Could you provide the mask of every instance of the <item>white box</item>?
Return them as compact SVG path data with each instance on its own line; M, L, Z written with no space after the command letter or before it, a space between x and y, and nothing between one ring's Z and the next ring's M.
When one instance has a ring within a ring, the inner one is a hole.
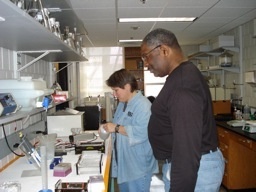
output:
M101 175L92 175L94 176L89 176L88 192L101 192L105 191L103 176Z
M81 128L83 131L84 127L84 120L83 122L84 116L84 112L80 112L75 110L71 110L65 109L67 110L63 110L57 111L57 112L47 116L47 124L48 134L53 133L57 133L57 137L63 137L67 136L72 135L71 128ZM75 113L72 111L76 111Z
M212 49L216 49L222 47L233 47L234 45L234 36L220 35L220 37L219 35L214 43L213 41L212 48Z
M255 72L253 71L249 72L246 72L245 75L245 82L248 83L256 83L255 78Z

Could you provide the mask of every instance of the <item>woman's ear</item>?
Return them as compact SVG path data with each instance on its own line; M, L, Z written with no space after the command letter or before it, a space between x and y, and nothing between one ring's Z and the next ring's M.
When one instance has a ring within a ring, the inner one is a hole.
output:
M125 90L127 90L131 91L131 85L130 84L126 84L124 87Z

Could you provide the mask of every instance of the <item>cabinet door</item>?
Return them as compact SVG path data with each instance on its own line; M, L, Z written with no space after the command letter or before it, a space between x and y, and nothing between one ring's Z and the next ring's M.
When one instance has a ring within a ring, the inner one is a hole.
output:
M229 144L229 131L226 130L226 129L219 127L218 128L218 134L219 142L221 142L227 145Z
M252 141L247 139L244 137L237 134L232 133L230 136L229 143L229 160L228 164L229 168L228 177L228 186L226 186L230 189L237 189L256 188L256 152L251 149L251 143Z

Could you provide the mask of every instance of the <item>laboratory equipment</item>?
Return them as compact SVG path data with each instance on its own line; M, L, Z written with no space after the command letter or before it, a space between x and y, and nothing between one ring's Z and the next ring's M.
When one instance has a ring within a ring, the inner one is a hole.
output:
M228 121L227 124L233 127L241 127L245 125L246 121L242 120L230 120L232 121Z
M19 147L21 149L28 159L30 163L34 164L37 168L40 168L41 166L41 158L37 151L32 145L27 138L27 137L20 132L19 136L21 140L21 144L20 142Z
M5 115L16 112L17 106L17 105L13 97L10 93L0 93L0 116L3 115Z
M106 131L103 127L103 125L100 125L99 132L99 137L104 140L105 140L109 137L110 133Z
M41 167L42 183L42 190L38 191L41 192L52 192L52 190L50 189L48 189L48 179L47 158L47 151L46 146L42 146L40 147L41 161Z
M250 121L246 121L246 123L243 127L242 130L250 133L256 133L256 120L248 120Z
M45 95L37 97L36 102L36 107L43 107L46 111L52 104L53 100L52 95Z

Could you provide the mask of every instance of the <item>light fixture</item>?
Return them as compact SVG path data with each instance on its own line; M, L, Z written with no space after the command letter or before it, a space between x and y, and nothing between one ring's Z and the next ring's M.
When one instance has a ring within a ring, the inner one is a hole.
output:
M62 12L62 11L59 7L56 7L52 8L47 8L47 9L50 13L57 12Z
M157 18L119 18L119 22L158 22L156 21L163 22L190 22L194 21L197 17L161 17Z
M135 42L141 42L143 40L139 39L128 39L126 40L119 40L120 43Z
M0 16L0 22L6 21L5 20L5 18Z

